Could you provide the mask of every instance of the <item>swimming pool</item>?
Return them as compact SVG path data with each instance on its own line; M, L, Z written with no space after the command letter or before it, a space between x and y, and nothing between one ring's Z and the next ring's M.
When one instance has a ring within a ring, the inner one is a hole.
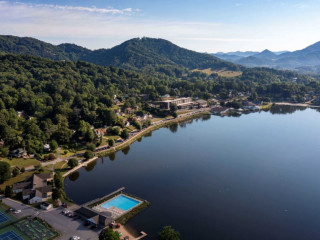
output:
M113 199L101 205L101 207L106 209L112 207L116 207L124 211L126 211L134 207L140 203L140 202L134 199L127 197L123 195L119 195Z

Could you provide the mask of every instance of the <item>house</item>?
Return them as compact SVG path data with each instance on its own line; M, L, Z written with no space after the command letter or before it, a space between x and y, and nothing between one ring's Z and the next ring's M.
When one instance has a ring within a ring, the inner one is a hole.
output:
M200 99L196 101L195 101L194 105L199 108L203 108L208 107L208 105L207 101Z
M144 100L148 100L149 98L149 94L141 94L138 96Z
M112 218L112 214L108 212L98 212L93 209L90 208L85 206L83 206L78 209L78 210L74 211L87 221L97 226L100 225L104 227L108 226L113 220Z
M31 204L38 203L46 201L52 197L52 186L48 185L48 181L49 181L53 180L49 173L44 173L46 174L34 174L30 177L26 178L25 182L17 183L13 184L12 191L15 193L22 193L22 199L24 200L28 200L28 203Z
M126 114L134 114L135 110L132 108L126 108L125 111Z
M24 111L18 111L16 112L18 116L19 117L23 117L24 115Z
M213 107L211 110L211 113L214 114L220 115L228 113L229 109L230 108L218 106L217 107Z
M259 106L258 106L251 102L245 102L243 105L243 109L253 111L258 111L260 110Z
M50 152L51 151L50 144L44 144L44 146L43 147L45 152Z
M22 148L17 148L19 149L14 149L16 150L11 151L10 156L14 157L15 158L23 158L28 156L26 155L28 155L26 150Z
M164 98L169 98L171 96L168 94L166 94L160 97Z
M98 128L100 129L95 129L94 131L97 136L100 137L101 136L105 136L107 132L107 129L105 128Z

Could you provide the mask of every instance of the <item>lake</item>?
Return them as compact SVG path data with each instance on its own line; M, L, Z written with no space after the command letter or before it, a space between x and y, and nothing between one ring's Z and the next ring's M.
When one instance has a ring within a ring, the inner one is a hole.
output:
M65 182L65 189L68 196L78 203L83 203L105 195L121 187L126 187L126 191L151 202L151 206L128 222L129 227L148 233L147 239L156 239L157 233L164 225L170 225L181 233L181 239L311 239L320 239L320 113L314 109L284 107L274 107L271 111L248 114L237 117L225 117L211 116L160 129L134 143L128 148L113 155L101 159L67 178Z

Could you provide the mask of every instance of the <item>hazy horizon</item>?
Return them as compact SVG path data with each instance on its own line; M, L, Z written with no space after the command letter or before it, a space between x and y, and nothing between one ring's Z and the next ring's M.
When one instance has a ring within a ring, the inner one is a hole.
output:
M314 0L300 1L287 1L263 0L258 2L253 0L230 0L223 2L218 1L202 0L196 2L188 0L184 1L178 0L173 2L168 0L151 2L146 0L126 0L118 1L112 0L108 1L98 0L54 0L50 1L32 0L22 0L18 1L0 1L0 33L4 35L26 36L31 37L54 44L67 43L73 43L91 49L110 48L135 37L149 37L166 39L181 47L201 52L215 53L220 52L249 51L262 51L266 49L273 51L293 51L302 49L320 40L320 33L317 28L320 22L320 3Z

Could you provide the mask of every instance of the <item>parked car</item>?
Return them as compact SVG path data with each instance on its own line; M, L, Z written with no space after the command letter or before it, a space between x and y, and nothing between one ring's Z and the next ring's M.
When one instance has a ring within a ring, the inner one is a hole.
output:
M71 212L68 210L64 210L61 212L65 215L69 214Z
M17 210L13 212L16 214L21 213L21 210Z
M72 240L80 240L80 237L76 236L73 236L69 239Z

